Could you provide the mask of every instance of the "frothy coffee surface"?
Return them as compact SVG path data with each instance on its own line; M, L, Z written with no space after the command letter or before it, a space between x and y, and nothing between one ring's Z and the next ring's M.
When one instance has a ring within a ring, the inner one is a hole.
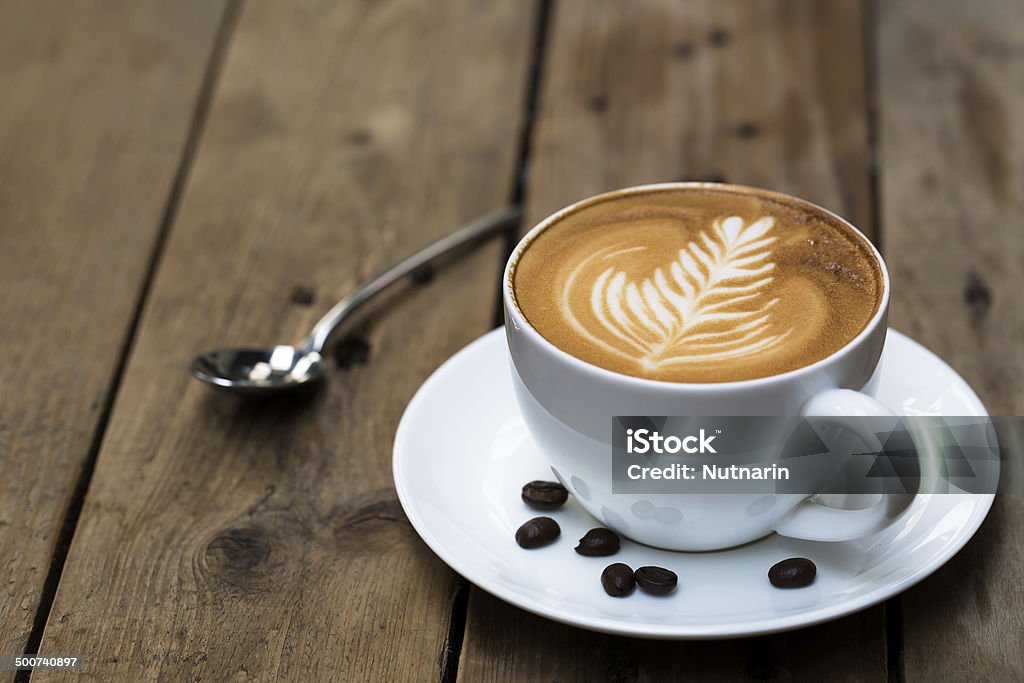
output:
M883 288L881 269L863 238L830 216L805 205L748 190L701 186L626 194L596 200L557 220L526 246L512 272L513 295L526 320L554 345L589 363L624 374L667 381L708 383L760 378L804 367L835 352L862 331L879 307Z

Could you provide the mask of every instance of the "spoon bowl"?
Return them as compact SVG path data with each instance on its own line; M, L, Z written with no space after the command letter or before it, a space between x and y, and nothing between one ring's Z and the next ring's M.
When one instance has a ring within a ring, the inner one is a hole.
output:
M296 388L311 383L322 376L324 363L320 353L313 351L306 351L290 345L268 346L270 347L224 348L205 353L195 358L191 368L194 376L216 388L253 395L268 395Z

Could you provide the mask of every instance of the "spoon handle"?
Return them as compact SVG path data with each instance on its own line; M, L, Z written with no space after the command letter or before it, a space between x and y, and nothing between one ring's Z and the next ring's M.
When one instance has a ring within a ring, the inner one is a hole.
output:
M484 215L432 243L361 285L331 308L316 324L310 334L300 345L303 350L321 352L335 328L363 304L380 292L433 260L455 248L481 238L490 236L515 225L522 217L521 208L509 206Z

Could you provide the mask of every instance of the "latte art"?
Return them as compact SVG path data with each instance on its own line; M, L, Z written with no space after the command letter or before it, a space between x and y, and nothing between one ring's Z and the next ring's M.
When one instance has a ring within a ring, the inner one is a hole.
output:
M724 185L695 185L604 195L582 203L543 228L513 260L512 294L525 319L547 340L576 357L609 370L659 380L685 382L724 382L764 377L802 367L835 352L863 330L880 305L883 287L881 268L865 239L838 219L811 205L770 193Z
M566 279L561 302L563 313L574 330L608 351L638 362L645 370L654 371L670 365L739 357L768 350L786 338L790 330L772 333L767 325L772 307L779 299L765 297L765 290L772 281L771 245L778 238L769 234L776 220L767 216L745 225L742 218L735 216L715 221L712 229L680 249L676 258L638 283L610 264L588 285L589 275L607 263L613 264L631 252L646 250L650 247L624 245L603 250L582 261ZM592 330L572 311L589 288L589 305L602 330Z

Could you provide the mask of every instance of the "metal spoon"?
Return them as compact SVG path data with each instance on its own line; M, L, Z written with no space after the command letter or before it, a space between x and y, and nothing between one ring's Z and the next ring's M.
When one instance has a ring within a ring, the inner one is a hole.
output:
M387 287L424 266L436 258L460 246L512 227L520 220L522 213L518 207L506 207L483 216L431 244L363 284L329 310L316 324L309 335L300 344L262 347L216 349L195 357L190 372L197 378L217 388L247 394L271 395L307 384L324 375L324 364L321 354L332 332L357 309Z

